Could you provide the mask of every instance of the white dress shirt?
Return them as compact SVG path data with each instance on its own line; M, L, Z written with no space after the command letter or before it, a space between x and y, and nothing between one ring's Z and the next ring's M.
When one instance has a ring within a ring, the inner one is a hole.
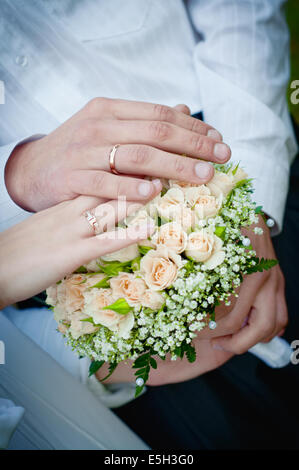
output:
M17 143L33 135L48 134L94 97L99 96L156 102L172 106L178 103L186 103L193 113L203 109L206 121L222 132L225 141L231 145L234 160L239 160L255 180L255 199L275 220L277 230L281 229L288 184L289 168L296 151L296 146L290 122L285 96L285 91L289 75L288 32L282 10L282 0L153 0L0 0L0 77L5 87L5 104L0 105L0 231L29 215L12 201L5 188L4 171L7 160Z
M287 191L290 164L296 152L296 147L285 98L285 92L289 76L288 33L282 10L283 0L129 0L0 0L0 82L0 100L4 88L5 103L0 105L0 230L4 230L29 215L13 202L6 190L4 172L6 163L15 146L22 141L51 132L94 97L98 96L155 102L173 106L178 103L186 103L193 113L203 110L206 121L218 129L232 149L234 160L239 161L255 180L255 199L276 222L276 231L281 229ZM17 325L28 334L33 334L35 317L34 313L26 316L26 325ZM70 371L79 364L76 359L68 361L66 353L60 360L61 364ZM40 346L54 356L59 348L48 350L43 342ZM123 404L133 393L126 387L128 396L120 398Z

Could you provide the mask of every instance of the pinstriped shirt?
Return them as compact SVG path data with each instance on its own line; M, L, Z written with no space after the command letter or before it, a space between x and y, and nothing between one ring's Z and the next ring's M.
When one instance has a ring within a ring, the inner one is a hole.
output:
M281 229L288 184L289 170L296 148L285 97L289 74L288 32L283 13L283 0L100 0L0 0L0 93L0 170L0 230L6 229L29 215L12 201L5 187L5 165L14 147L21 141L51 132L95 96L99 96L155 102L172 106L178 103L186 103L193 113L203 109L206 121L218 129L232 149L233 159L241 162L251 177L255 178L256 200L276 222L276 233Z

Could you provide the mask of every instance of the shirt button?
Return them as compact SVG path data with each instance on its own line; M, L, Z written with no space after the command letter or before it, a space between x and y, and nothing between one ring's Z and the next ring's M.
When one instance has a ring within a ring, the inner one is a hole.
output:
M16 64L22 67L26 67L28 63L28 59L27 56L22 55L18 55L20 56L17 56L15 60Z

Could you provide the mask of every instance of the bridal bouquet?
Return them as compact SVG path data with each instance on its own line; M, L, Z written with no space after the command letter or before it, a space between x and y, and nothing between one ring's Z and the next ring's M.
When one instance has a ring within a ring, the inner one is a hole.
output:
M237 296L236 289L240 286L244 275L271 268L277 261L257 258L249 238L242 234L242 229L258 223L258 215L262 211L252 200L252 182L238 165L215 165L215 174L212 180L203 186L171 180L164 183L162 192L144 208L123 222L127 226L153 219L157 230L149 239L95 260L47 289L47 303L52 306L59 330L79 356L86 356L91 359L90 374L95 373L105 362L109 362L109 377L121 361L131 360L136 371L136 396L140 394L149 376L150 368L157 368L156 356L164 360L167 353L174 360L186 356L191 363L197 359L192 342L198 332L206 327L215 328L215 307L222 302L229 306L231 294ZM264 231L255 225L254 232L260 234Z

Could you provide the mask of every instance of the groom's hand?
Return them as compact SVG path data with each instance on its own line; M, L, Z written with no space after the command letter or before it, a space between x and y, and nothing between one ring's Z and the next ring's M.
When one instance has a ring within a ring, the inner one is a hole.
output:
M211 332L203 331L198 337L204 337L213 338L212 343L217 350L222 350L231 352L235 354L242 354L258 342L268 342L275 336L281 333L287 325L288 319L287 309L284 290L284 277L278 264L277 266L261 273L257 273L246 276L239 290L239 297L235 302L230 312L225 315L217 321L217 328ZM259 226L263 227L264 231L263 235L256 235L250 231L246 231L246 235L250 238L253 246L257 253L257 256L272 259L276 257L268 228L260 216Z
M188 115L188 108L181 105L175 108L155 104L103 98L96 98L54 131L41 139L18 146L11 155L6 166L5 178L8 191L13 200L22 207L30 211L37 211L80 195L94 196L106 199L116 199L121 195L130 200L144 201L153 198L161 189L161 184L158 180L155 184L139 179L145 176L184 180L199 184L205 183L213 177L213 168L208 162L225 163L230 157L230 149L222 140L220 133L203 122ZM110 174L109 154L114 144L120 144L115 157L116 170L124 176ZM189 158L182 158L181 154L187 154Z

